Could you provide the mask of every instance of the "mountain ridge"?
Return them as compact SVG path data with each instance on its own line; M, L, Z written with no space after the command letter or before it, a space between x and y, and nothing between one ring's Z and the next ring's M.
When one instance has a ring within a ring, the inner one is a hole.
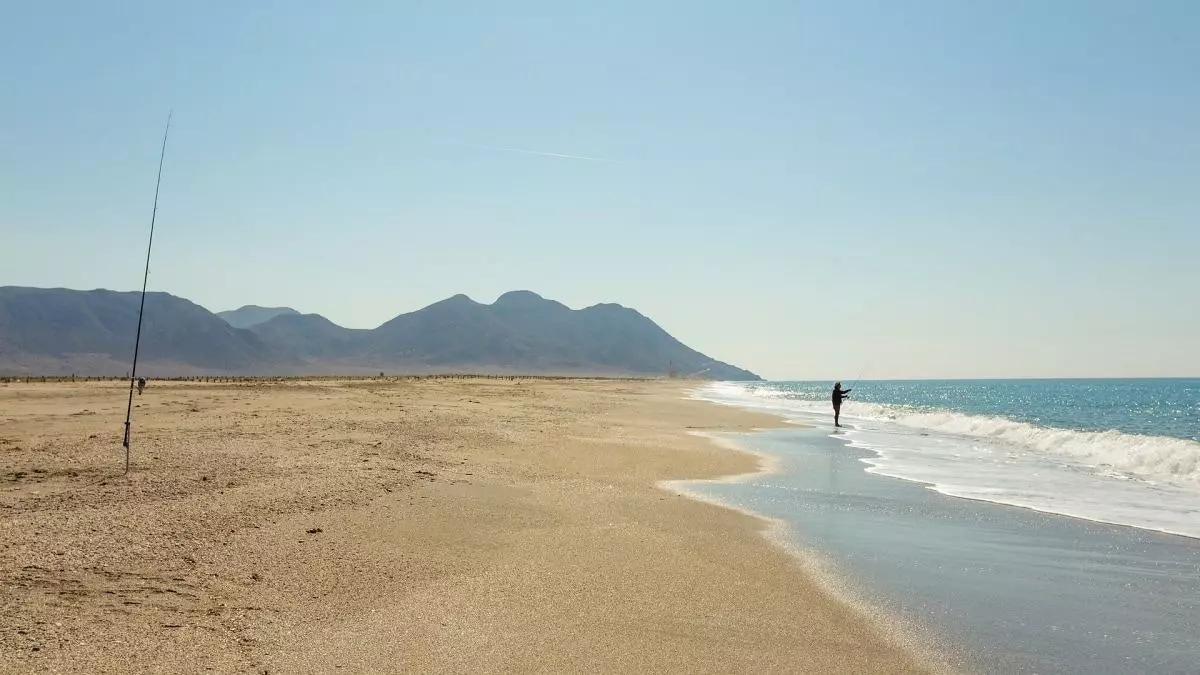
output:
M226 313L212 313L185 299L162 293L148 293L139 372L149 375L206 373L275 374L463 371L542 374L635 375L700 374L711 379L760 379L757 375L692 350L635 309L604 302L577 310L529 291L511 291L484 305L461 293L395 317L370 330L341 327L319 314L303 314L291 308L265 308L253 305L236 320L255 320L266 311L274 314L243 329L229 324ZM0 373L37 373L120 374L117 369L130 358L136 321L138 293L0 287Z
M215 312L214 314L236 328L248 328L262 323L280 315L289 315L300 314L297 310L287 307L267 307L256 305L244 305L238 309Z

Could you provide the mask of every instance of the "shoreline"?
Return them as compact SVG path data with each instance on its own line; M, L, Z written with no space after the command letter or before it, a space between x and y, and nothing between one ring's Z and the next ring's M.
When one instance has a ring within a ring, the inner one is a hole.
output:
M969 499L931 488L930 484L873 470L876 448L854 442L854 437L819 429L730 435L759 452L777 454L783 467L775 480L699 484L702 497L787 523L781 530L807 563L808 572L851 603L880 608L931 650L918 653L942 655L948 668L984 672L1099 672L1132 668L1148 672L1173 672L1196 659L1195 628L1200 617L1195 566L1200 560L1197 538L984 499Z
M774 517L695 490L693 486L744 484L753 479L782 474L782 458L738 442L733 436L748 437L782 429L814 429L811 425L796 422L772 413L766 413L779 418L781 426L737 431L709 432L690 432L726 449L754 457L759 463L757 470L713 478L665 480L658 484L660 488L691 499L742 514L761 522L759 534L771 545L793 557L800 569L834 597L856 611L861 618L892 644L919 657L932 672L943 673L964 671L962 655L952 656L954 648L943 644L924 627L889 612L868 598L868 594L824 552L789 540L790 524L782 518ZM727 405L695 396L694 400L718 406ZM746 412L758 412L743 408Z
M1162 498L1165 491L1183 503L1195 500L1194 486L1185 479L1166 478L1156 479L1120 474L1121 482L1108 484L1108 500L1126 508L1120 512L1096 513L1088 502L1068 502L1048 503L1032 501L1025 495L1004 494L997 490L997 497L970 480L926 476L913 472L912 467L900 468L895 466L896 455L904 453L905 447L880 446L877 441L864 441L859 435L882 434L900 429L901 434L933 435L948 440L1004 444L1003 439L987 436L981 437L902 424L890 431L877 425L889 423L879 418L864 418L857 420L848 415L844 441L850 447L868 454L863 460L870 474L924 486L945 496L1076 519L1200 540L1200 530L1189 528L1180 520L1162 521L1162 513L1154 514L1158 520L1148 519L1145 513L1130 513L1127 500L1135 498L1145 501L1151 496L1128 491L1149 488L1159 491L1157 497ZM774 414L800 426L809 425L814 412L767 404L763 401L710 399L695 393L695 399L758 413ZM1105 434L1116 434L1151 442L1188 443L1189 439L1178 436L1133 435L1119 429L1099 431L1045 427L1038 431L1068 435L1101 436ZM1000 419L1013 424L1028 424L1017 420L991 416L988 420ZM946 413L971 417L971 413L946 409ZM1077 466L1094 470L1094 466L1085 462ZM817 401L802 399L798 404L809 405ZM1178 460L1185 466L1189 457Z
M679 382L581 381L509 381L482 379L249 385L161 384L135 399L134 473L120 477L112 422L124 415L123 383L38 385L34 397L19 385L0 389L6 420L0 440L0 582L0 615L17 630L0 634L0 669L68 671L195 669L321 672L332 670L668 670L929 672L930 667L805 573L794 557L763 538L760 519L666 491L658 484L688 478L710 479L755 468L752 458L687 432L748 431L775 423L774 418L685 398Z
M876 412L855 418L853 408L843 416L848 419L843 440L851 447L868 453L863 462L872 474L917 484L949 497L1030 510L1041 513L1200 540L1200 532L1193 519L1197 485L1193 476L1199 444L1183 436L1138 434L1117 428L1104 430L1041 426L997 415L946 408L920 414L948 416L960 421L1008 425L1034 430L1041 437L1055 434L1064 443L1088 443L1107 434L1132 444L1126 464L1140 459L1152 465L1170 465L1173 473L1147 476L1111 463L1111 446L1100 446L1097 456L1080 457L1019 442L989 433L944 429L896 420ZM823 403L810 398L765 397L758 399L716 394L698 399L749 411L776 414L803 426L823 414L813 409ZM956 457L967 451L978 461L963 464L977 469L992 464L990 453L1019 458L1002 464L1006 470L989 473L946 473L943 467L918 458L930 448L914 453L913 439L919 436L939 441L938 449L956 443L960 448L927 453L935 461L945 463L947 454ZM1007 484L1038 475L1037 461L1050 462L1059 482L1054 488L1069 487L1066 498L1050 498L1045 495L1054 493L1050 482L1034 483L1027 489L1005 489ZM868 405L904 409L903 403L872 403ZM1157 509L1141 510L1142 504L1159 503Z

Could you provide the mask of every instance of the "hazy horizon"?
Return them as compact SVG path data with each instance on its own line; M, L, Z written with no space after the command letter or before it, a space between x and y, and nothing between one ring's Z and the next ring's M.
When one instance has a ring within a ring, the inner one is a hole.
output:
M548 3L300 6L275 0L190 7L52 2L14 6L7 14L8 39L0 44L0 82L11 96L0 116L0 235L7 244L0 285L139 290L162 126L173 108L149 285L216 312L248 304L291 307L351 328L368 328L460 292L486 303L506 291L528 289L577 309L606 301L633 307L699 352L774 379L915 379L1200 376L1200 202L1192 194L1200 171L1199 6L1189 3L1019 2L972 6L949 2L770 3L725 8L666 2L569 7Z

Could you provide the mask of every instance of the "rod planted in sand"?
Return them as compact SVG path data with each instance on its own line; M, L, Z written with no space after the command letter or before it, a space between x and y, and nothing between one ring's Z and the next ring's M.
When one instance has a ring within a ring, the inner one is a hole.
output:
M137 364L148 277L150 258L152 247L158 200L168 135L173 111L170 111L168 116L161 148L152 213L140 304L131 371L126 420L124 426L123 446L125 450L125 466L124 473L128 474L130 466L130 447L132 403L135 384L137 380Z

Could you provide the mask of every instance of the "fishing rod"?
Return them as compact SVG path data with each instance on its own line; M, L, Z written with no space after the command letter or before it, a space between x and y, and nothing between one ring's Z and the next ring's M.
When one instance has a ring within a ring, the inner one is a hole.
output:
M853 389L858 383L867 369L869 365L864 364L858 375L849 389Z
M132 403L135 385L137 378L137 362L140 343L140 335L142 326L150 260L157 209L157 205L167 142L173 111L170 111L164 132L157 175L149 237L140 303L131 371L126 420L124 426L123 446L125 450L125 464L124 475L128 474L130 466L130 448Z

